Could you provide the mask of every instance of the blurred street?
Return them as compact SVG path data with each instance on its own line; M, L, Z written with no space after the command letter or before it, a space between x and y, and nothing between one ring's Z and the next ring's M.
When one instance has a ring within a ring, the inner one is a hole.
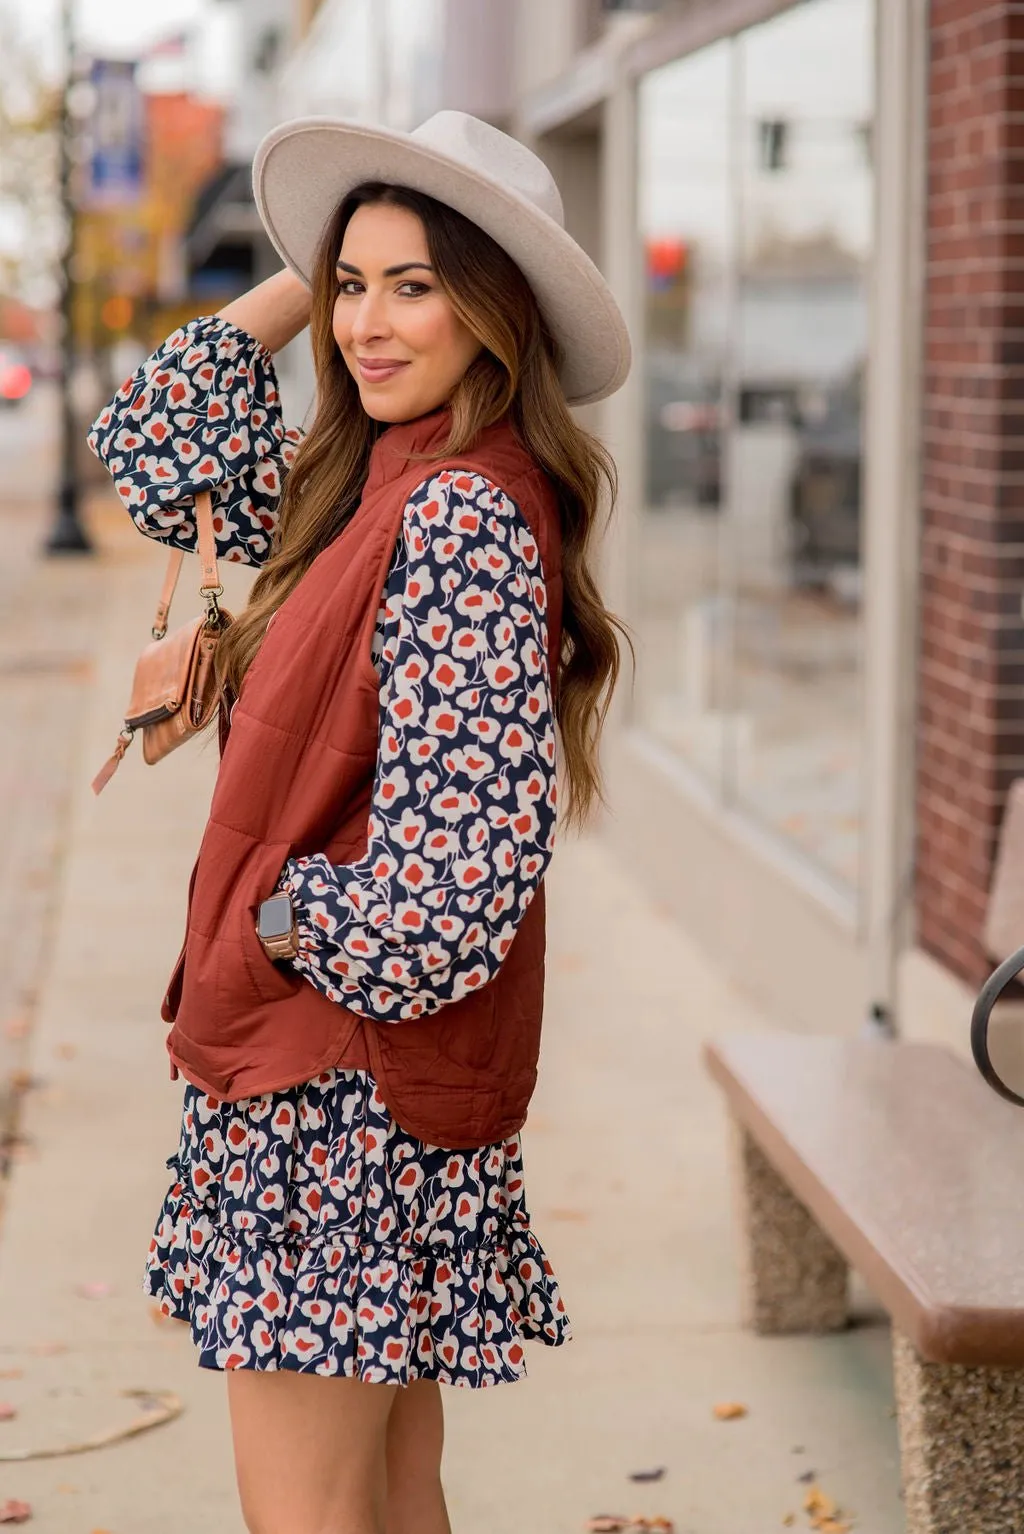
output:
M541 1083L525 1138L534 1219L559 1274L576 1332L564 1351L530 1350L531 1381L474 1396L449 1390L448 1482L455 1529L496 1534L575 1534L595 1513L670 1515L680 1534L757 1534L799 1509L810 1470L870 1534L896 1534L901 1525L886 1327L876 1318L835 1339L757 1340L740 1328L724 1114L697 1061L700 1039L721 1030L762 1026L756 1013L636 885L599 839L564 843L552 874L548 1022ZM5 1042L28 1075L0 1231L0 1393L18 1412L1 1430L0 1449L41 1450L126 1426L140 1406L121 1392L176 1392L184 1410L171 1424L83 1456L0 1465L0 1497L30 1501L39 1534L160 1534L186 1526L200 1534L238 1534L222 1379L196 1370L190 1341L176 1325L156 1322L139 1290L140 1269L176 1136L180 1088L168 1081L157 1003L180 937L186 883L210 791L214 751L193 745L150 770L136 747L100 801L88 781L112 745L136 650L145 638L163 557L132 530L108 495L89 502L100 553L95 561L41 564L33 557L44 508L7 504L22 537L21 572L0 605L6 656L16 626L24 655L38 658L31 687L7 677L4 705L17 686L25 712L5 754L5 804L21 805L5 826L5 856L25 847L22 820L56 825L53 847L34 875L54 897L38 910L15 904L20 880L10 877L3 929L8 954L34 953L23 1037ZM747 1419L717 1423L711 1407L724 1399L744 1402ZM40 728L62 745L43 777ZM632 1485L629 1472L664 1466L662 1481ZM19 484L32 474L26 454L6 460ZM25 417L25 431L45 443L45 422ZM44 657L60 654L74 672L73 682Z
M1024 11L1019 0L692 0L61 0L0 1L0 1519L46 1534L241 1534L222 1377L197 1370L191 1339L141 1295L142 1268L179 1130L181 1083L170 1082L158 1005L181 940L188 884L216 771L216 744L201 740L148 769L137 742L99 800L89 784L114 747L167 558L136 531L84 440L89 420L168 336L224 308L273 349L281 417L264 363L221 384L151 369L149 402L109 433L143 499L203 450L203 481L235 480L240 518L274 511L278 469L245 457L264 430L310 423L317 385L308 333L264 335L250 291L280 270L280 225L263 224L252 182L259 146L287 120L312 113L411 134L439 113L463 113L467 144L507 133L533 150L558 184L565 234L593 261L629 324L633 371L619 390L580 406L579 418L613 453L619 497L593 557L603 600L628 626L637 667L624 666L600 748L609 807L585 838L563 836L550 876L546 1030L539 1085L523 1138L532 1215L575 1326L568 1348L530 1350L528 1383L447 1394L446 1485L455 1534L567 1534L645 1526L658 1533L1019 1534L1024 1517L996 1509L988 1478L1024 1504L1024 1462L997 1444L1009 1393L1024 1402L1024 1291L1000 1240L1013 1177L969 1179L962 1221L915 1192L922 1155L905 1113L879 1092L849 1121L849 1072L811 1093L803 1076L779 1067L793 1123L823 1126L836 1162L857 1172L857 1199L835 1199L811 1147L795 1173L784 1125L764 1123L746 1243L735 1218L729 1123L700 1059L704 1042L742 1030L864 1040L904 1062L927 1128L999 1134L997 1166L1024 1165L1024 1121L971 1075L975 1120L936 1116L919 1045L969 1057L972 1008L989 974L1024 942L1024 830L1013 809L1024 769L1024 460L1021 456ZM743 1319L745 1246L760 1250L761 1327L841 1319L841 1263L806 1214L863 1267L920 1353L921 1387L902 1394L903 1492L887 1313L853 1274L851 1326L825 1336L758 1337ZM986 1316L984 1350L929 1352L900 1316L903 1291L934 1315ZM1024 1093L1024 1009L1008 997L993 1025L995 1067ZM976 1370L979 1434L944 1415L961 1365ZM897 1253L864 1254L887 1190L900 1195ZM902 1213L913 1201L936 1261L931 1293ZM63 548L79 535L74 491L94 552L48 556L61 502ZM186 561L172 623L198 612L196 571ZM227 565L225 607L241 610L252 574ZM985 1254L960 1293L949 1253ZM898 1146L880 1176L870 1157L886 1131ZM460 288L434 249L441 287Z
M39 555L51 521L57 448L57 402L53 388L38 388L26 403L0 411L0 536L5 556L0 563L0 707L4 716L3 749L0 755L0 1019L0 1130L7 1133L18 1082L24 1074L29 1020L41 980L56 872L64 850L70 789L79 758L81 721L92 667L99 586L83 579L78 565L46 564Z
M43 515L54 487L56 456L58 446L57 393L53 385L39 385L23 403L0 409L0 461L3 465L3 475L0 487L0 508L5 518L5 537L14 538L11 554L17 557L19 524L27 547L31 536L32 515ZM18 520L14 514L18 506L27 508L28 514ZM12 564L4 559L4 577L10 579Z

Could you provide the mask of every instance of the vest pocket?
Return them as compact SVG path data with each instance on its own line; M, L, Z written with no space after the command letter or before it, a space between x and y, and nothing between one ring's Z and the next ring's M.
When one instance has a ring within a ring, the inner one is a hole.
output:
M295 993L304 982L302 977L287 964L271 960L264 951L256 932L257 903L253 908L242 912L242 959L253 994L260 1002L272 1002L288 998Z
M173 970L167 984L161 1008L161 1017L166 1022L173 1023L181 1000L192 902L199 864L197 857L189 880L186 909L186 932Z
M227 913L218 967L218 991L221 1004L236 1010L287 999L296 993L305 982L299 974L287 965L273 962L265 953L256 931L259 904L273 892L288 852L286 845L259 846L249 867L241 871L237 891Z

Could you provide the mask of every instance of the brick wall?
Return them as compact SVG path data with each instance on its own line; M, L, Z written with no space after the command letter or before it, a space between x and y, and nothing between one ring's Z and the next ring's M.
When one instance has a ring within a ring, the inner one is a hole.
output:
M966 980L976 983L992 966L979 941L1006 786L1024 771L1024 257L1024 0L932 0L929 94L929 167L923 432L921 646L917 784L917 932L919 944Z

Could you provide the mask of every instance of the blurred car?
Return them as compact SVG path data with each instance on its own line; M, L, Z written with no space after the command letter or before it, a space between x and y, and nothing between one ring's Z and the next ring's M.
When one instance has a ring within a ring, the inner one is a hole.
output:
M832 388L821 391L813 411L804 411L799 431L799 449L791 486L790 514L792 576L795 583L812 586L835 583L839 572L858 568L861 555L861 379L858 371Z
M654 352L648 358L646 390L647 504L653 509L689 504L708 509L716 509L721 495L721 446L722 416L719 381L701 373L690 359L672 353Z
M26 398L32 389L33 377L31 368L20 351L5 344L0 344L0 406L12 406Z

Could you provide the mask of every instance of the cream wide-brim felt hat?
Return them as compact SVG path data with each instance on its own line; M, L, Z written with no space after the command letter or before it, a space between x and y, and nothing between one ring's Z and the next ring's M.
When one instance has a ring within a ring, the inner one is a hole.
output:
M368 180L409 187L453 208L484 230L516 263L526 277L562 354L561 382L569 404L581 405L607 398L624 383L632 360L629 335L621 312L602 274L565 228L560 191L544 163L521 143L481 120L462 112L441 111L409 134L344 120L313 116L284 123L265 136L254 158L253 177L257 208L270 239L288 266L309 285L316 252L326 225L344 197Z

